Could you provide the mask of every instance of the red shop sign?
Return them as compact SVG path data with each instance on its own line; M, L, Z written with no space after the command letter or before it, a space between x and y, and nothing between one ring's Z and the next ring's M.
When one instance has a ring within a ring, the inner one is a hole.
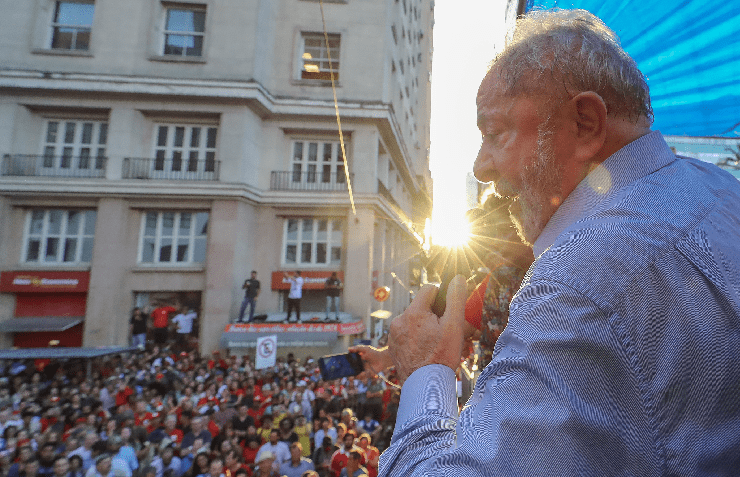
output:
M333 271L302 271L301 277L304 279L303 290L320 289L325 289L325 282L331 275ZM274 290L290 290L290 283L285 277L284 279L283 271L272 272L272 277L271 288ZM343 271L336 271L339 280L343 282ZM292 275L296 272L288 271L288 275Z
M89 280L90 272L86 271L29 271L5 271L0 274L0 291L4 292L23 293L75 292L87 292L89 285Z

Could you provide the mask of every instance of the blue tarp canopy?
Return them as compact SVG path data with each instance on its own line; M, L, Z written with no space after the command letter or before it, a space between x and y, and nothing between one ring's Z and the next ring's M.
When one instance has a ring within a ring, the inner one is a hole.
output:
M635 60L648 79L655 116L653 128L669 135L740 137L740 19L740 4L734 0L527 0L526 9L559 7L567 9L578 8L588 10L600 18L619 35L624 48Z

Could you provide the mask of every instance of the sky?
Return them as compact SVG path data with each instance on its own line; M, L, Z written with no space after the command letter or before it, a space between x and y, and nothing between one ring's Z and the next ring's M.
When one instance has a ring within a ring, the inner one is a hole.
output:
M475 99L478 87L497 48L503 47L506 26L504 20L506 0L437 0L435 4L433 40L430 169L434 183L433 198L432 239L434 243L442 245L454 245L463 234L459 232L465 229L464 214L467 209L465 197L465 182L467 173L471 171L482 139L476 125L476 110Z

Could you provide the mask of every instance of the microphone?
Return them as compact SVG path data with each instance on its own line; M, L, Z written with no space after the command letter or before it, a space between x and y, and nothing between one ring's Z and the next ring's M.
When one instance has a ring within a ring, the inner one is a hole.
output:
M467 281L468 289L473 288L473 290L466 302L465 309L465 320L480 331L481 328L482 311L486 288L490 280L491 272L485 273L481 270L475 273ZM443 279L431 308L436 315L441 317L444 313L446 306L446 295L449 284L454 275L446 275Z

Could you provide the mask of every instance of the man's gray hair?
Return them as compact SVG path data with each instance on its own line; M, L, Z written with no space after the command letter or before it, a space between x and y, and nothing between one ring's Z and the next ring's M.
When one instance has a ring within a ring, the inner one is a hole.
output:
M496 57L491 68L503 81L506 94L513 96L524 94L555 94L560 101L566 100L579 92L592 91L600 95L606 104L608 114L638 120L641 116L652 122L653 114L647 82L634 60L624 51L616 34L594 15L584 10L535 10L517 20L516 27L503 52Z

